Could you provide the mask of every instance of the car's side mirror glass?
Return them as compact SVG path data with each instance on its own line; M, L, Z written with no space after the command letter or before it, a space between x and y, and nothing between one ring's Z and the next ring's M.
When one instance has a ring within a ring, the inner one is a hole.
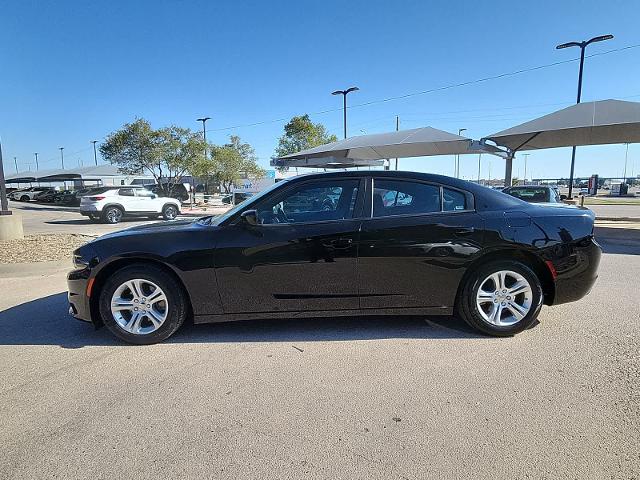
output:
M246 210L241 214L241 218L244 223L253 226L258 225L258 221L257 214L256 210Z

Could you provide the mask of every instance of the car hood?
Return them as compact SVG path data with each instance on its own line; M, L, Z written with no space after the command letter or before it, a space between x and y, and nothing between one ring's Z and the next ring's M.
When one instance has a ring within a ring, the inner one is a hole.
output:
M132 227L100 236L97 240L126 236L152 235L162 233L186 231L197 229L201 229L203 225L197 222L197 218L192 220L166 221L161 221Z

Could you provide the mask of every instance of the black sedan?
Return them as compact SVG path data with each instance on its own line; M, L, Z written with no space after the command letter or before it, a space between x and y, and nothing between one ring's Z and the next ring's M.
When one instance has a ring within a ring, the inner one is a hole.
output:
M587 294L596 280L601 251L593 236L594 214L589 210L537 206L469 182L437 175L391 171L356 171L308 175L282 181L218 217L205 217L192 221L150 224L106 235L74 251L75 269L68 274L70 313L80 319L107 326L115 335L131 343L146 344L162 341L172 335L189 316L196 323L223 322L255 318L344 316L378 314L458 315L483 333L500 336L512 335L532 325L542 306L575 301ZM332 191L331 209L323 200Z

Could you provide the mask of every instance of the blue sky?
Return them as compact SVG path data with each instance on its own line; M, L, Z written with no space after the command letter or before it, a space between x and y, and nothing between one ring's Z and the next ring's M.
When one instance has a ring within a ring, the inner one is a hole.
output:
M33 152L39 152L40 169L59 167L59 146L65 146L65 165L93 162L90 140L98 140L134 117L145 117L158 127L173 124L199 129L198 116L209 115L208 139L221 144L233 133L254 146L262 164L267 166L285 122L275 120L306 112L341 138L342 130L341 98L329 95L332 90L357 85L361 90L350 95L349 134L374 133L395 129L395 116L400 115L401 129L428 125L450 131L467 128L466 134L476 139L575 102L578 63L574 62L473 85L364 106L360 104L578 57L579 49L554 50L555 44L611 33L615 39L588 47L590 54L640 44L640 8L636 1L538 1L534 2L412 1L225 1L62 1L3 0L0 24L0 128L6 173L14 173L14 155L21 171L33 163ZM640 48L635 48L586 59L583 101L612 98L640 101ZM575 174L622 175L625 146L579 147ZM570 148L532 152L527 166L534 177L568 176ZM453 174L453 157L400 160L401 168ZM482 177L503 175L504 163L497 157L483 161ZM630 145L628 170L640 174L640 145ZM461 174L468 178L476 178L477 157L462 158ZM514 175L523 175L522 158L514 164Z

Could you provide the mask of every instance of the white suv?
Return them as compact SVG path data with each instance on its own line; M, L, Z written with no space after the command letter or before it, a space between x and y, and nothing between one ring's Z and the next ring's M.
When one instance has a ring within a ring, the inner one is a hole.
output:
M161 216L167 220L173 220L179 215L181 204L177 199L160 197L143 187L127 186L122 187L106 187L93 190L90 195L81 197L80 208L80 213L92 220L100 220L105 223L115 224L121 221L124 216L133 216L155 218Z

